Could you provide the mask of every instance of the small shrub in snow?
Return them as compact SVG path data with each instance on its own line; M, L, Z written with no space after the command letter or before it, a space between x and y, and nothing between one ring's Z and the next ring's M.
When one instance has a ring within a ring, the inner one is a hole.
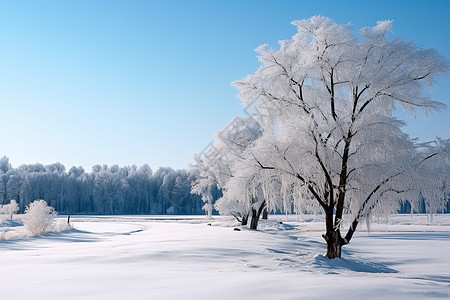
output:
M12 215L17 213L19 209L19 205L17 203L13 198L11 201L10 199L10 204L2 205L0 208L0 214L4 214L9 216L10 219L12 219Z
M61 232L66 230L73 229L73 228L72 224L69 223L64 220L59 220L53 227L52 231L55 232Z
M49 206L44 200L36 200L26 206L25 214L23 219L23 223L27 231L33 236L39 235L48 232L53 231L54 227L54 220L57 214L53 207Z

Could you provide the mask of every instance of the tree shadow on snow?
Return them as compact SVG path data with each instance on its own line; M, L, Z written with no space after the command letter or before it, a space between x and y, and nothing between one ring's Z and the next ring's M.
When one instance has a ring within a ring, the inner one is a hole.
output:
M21 223L16 221L10 220L8 220L0 224L0 227L8 227L12 228L16 227L20 227L25 226Z
M343 251L343 258L339 259L329 259L325 256L321 254L317 255L313 258L312 266L320 269L327 270L329 274L336 274L342 271L349 271L367 273L398 273L398 271L387 266L387 264L377 262L373 262L365 260L361 260L353 259L350 254Z
M27 237L15 239L4 240L0 240L0 251L17 250L30 250L35 249L42 246L41 244L36 244L37 241L43 241L70 242L96 242L101 240L100 238L94 237L92 233L85 231L75 229L72 229L61 232L53 232L44 234L40 236L32 237Z
M58 232L53 232L44 234L35 238L45 240L59 241L68 242L96 242L102 240L101 238L95 237L95 234L91 232L75 229L71 229L66 231Z

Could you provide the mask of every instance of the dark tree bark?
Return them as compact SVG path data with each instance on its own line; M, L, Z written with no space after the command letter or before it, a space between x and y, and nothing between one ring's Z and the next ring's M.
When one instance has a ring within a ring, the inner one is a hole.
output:
M350 128L345 142L340 175L339 182L339 189L337 202L336 209L336 213L333 220L333 205L329 205L325 212L326 214L326 234L323 236L326 241L327 245L327 252L326 256L331 259L337 258L341 258L341 254L342 246L348 243L348 241L342 238L340 231L341 224L343 215L346 192L345 188L347 184L348 174L347 168L348 166L349 153L352 136Z
M252 217L250 227L250 229L252 229L256 230L258 225L259 219L262 212L266 205L266 201L264 200L261 204L258 210L252 208Z
M348 243L348 241L342 238L339 227L340 220L333 222L333 211L334 210L330 209L326 211L326 232L323 236L327 244L327 250L326 257L332 259L337 258L341 258L341 254L342 246Z
M242 226L244 226L248 224L249 213L244 213L241 218L240 213L232 213L233 217L235 217L236 220L241 223Z
M241 221L241 225L245 226L246 225L248 224L249 213L245 213L242 217Z
M267 220L268 218L268 212L267 208L264 208L262 216L262 220L263 219Z
M334 231L330 234L331 238L331 239L326 240L327 244L327 251L326 256L331 259L337 258L341 258L341 254L342 246L345 244L340 234L339 230L335 231Z
M253 209L252 210L252 216L250 224L250 229L254 229L255 230L257 229L257 225L259 220L259 215L257 214L257 210Z

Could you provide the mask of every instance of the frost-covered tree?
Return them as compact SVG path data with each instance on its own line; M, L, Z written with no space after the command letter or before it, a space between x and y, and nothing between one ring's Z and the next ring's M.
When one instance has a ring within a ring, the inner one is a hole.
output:
M245 211L251 218L250 229L257 229L259 218L264 209L271 211L290 211L283 206L284 202L280 200L280 180L277 173L260 172L249 165L253 158L244 159L237 160L233 167L233 175L229 180L224 187L224 196L218 200L216 205L220 210L225 212L230 211Z
M263 194L257 192L258 187L253 187L249 185L239 194L229 193L227 186L230 180L235 177L235 167L238 162L243 159L243 154L248 147L262 134L262 129L259 123L255 121L254 116L247 117L237 117L232 120L225 130L219 132L216 136L216 142L215 146L221 156L214 165L217 170L219 186L223 189L223 197L218 200L215 205L216 209L222 214L232 214L242 225L246 225L249 218L251 216L250 229L256 229L261 212L266 207ZM251 194L251 197L245 197Z
M191 170L178 170L176 176L175 182L173 188L171 192L170 199L171 206L169 209L173 211L174 214L190 214L194 212L196 207L195 200L199 197L190 193L191 189L191 184L196 178L196 172L192 172Z
M166 167L164 168L160 168L155 172L155 176L158 177L157 182L158 180L157 189L157 194L156 198L157 202L155 205L158 212L162 214L169 214L172 212L167 210L172 206L170 203L171 197L171 193L174 187L176 178L176 171L171 168Z
M111 214L117 213L119 207L122 207L123 194L123 188L126 183L124 178L121 174L121 170L119 169L118 165L114 165L110 167L106 165L100 166L98 165L93 167L93 172L95 176L94 183L94 187L93 191L94 201L99 211L104 212Z
M0 214L4 214L8 215L11 220L12 218L14 213L15 215L19 210L19 206L15 200L13 199L11 199L9 204L2 205L0 208Z
M196 163L195 167L199 173L198 179L192 185L192 193L202 195L208 215L212 214L213 205L212 201L213 197L212 193L213 189L217 187L223 189L224 195L222 198L218 199L214 206L218 210L220 214L228 214L232 215L244 225L247 224L248 217L252 210L262 210L264 207L263 201L255 201L255 197L250 201L243 197L227 196L225 187L227 183L233 176L233 169L236 162L243 158L242 156L246 148L261 135L261 127L252 117L235 117L228 125L226 129L216 134L214 143L207 153L195 157Z
M1 203L0 204L6 204L7 202L7 184L9 180L10 172L9 172L12 168L11 164L9 162L9 158L5 156L3 156L0 160L0 199Z
M217 181L213 173L209 168L211 160L204 156L196 155L194 157L195 163L194 167L192 167L196 170L192 172L198 172L198 178L192 183L191 188L191 193L196 194L201 196L202 200L205 204L202 208L205 212L208 220L212 218L213 206L213 197L212 192L215 186L217 186Z
M28 232L33 236L39 235L53 230L55 218L57 214L53 207L49 206L46 201L42 200L36 200L33 202L28 204L26 208L25 213L23 220L24 225Z
M342 246L349 243L360 221L373 215L384 215L397 211L399 201L418 202L422 197L431 212L446 205L449 193L449 141L439 140L432 143L421 144L409 138L402 130L404 122L396 119L394 113L397 108L401 108L414 117L417 112L426 114L446 108L443 103L433 101L423 92L424 86L432 86L435 78L448 72L448 61L432 49L422 50L411 42L388 38L392 25L392 21L380 21L376 26L361 29L358 36L353 35L350 25L340 25L325 17L316 16L309 19L293 22L299 31L289 40L281 41L279 50L274 50L265 45L258 47L260 67L254 74L234 83L240 92L239 96L246 107L254 105L263 117L263 135L247 150L238 175L266 187L266 193L272 192L274 201L285 201L285 207L292 201L297 212L324 212L326 233L327 258L340 258ZM344 225L348 226L345 234L340 233Z

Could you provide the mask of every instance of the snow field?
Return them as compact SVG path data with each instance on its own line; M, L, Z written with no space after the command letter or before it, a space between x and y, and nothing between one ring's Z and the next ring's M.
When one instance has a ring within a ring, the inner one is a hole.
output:
M51 233L40 237L0 242L0 263L2 274L2 299L233 299L237 298L254 299L323 299L337 294L337 298L354 299L437 299L450 297L450 224L450 215L444 215L431 226L424 222L407 219L403 216L395 217L389 225L373 224L373 233L360 232L344 250L343 260L329 260L320 255L326 251L320 232L323 224L313 217L283 219L283 225L274 220L262 222L260 231L251 231L245 228L240 231L234 231L234 221L226 218L215 218L208 227L207 222L196 219L176 221L134 217L86 218L73 218L76 229L59 233Z

